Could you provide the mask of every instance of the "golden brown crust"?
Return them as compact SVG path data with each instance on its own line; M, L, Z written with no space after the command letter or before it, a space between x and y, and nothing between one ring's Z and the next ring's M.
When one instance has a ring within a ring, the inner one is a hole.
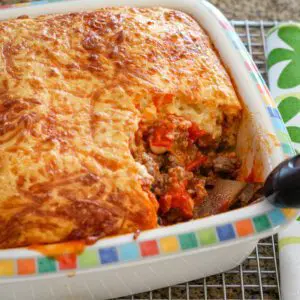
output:
M152 180L146 169L134 160L129 149L140 120L162 119L167 114L179 115L194 122L217 138L221 135L224 116L233 119L238 116L241 108L227 73L221 64L207 36L193 19L181 12L160 8L145 9L127 8L105 8L97 11L11 20L0 23L0 242L1 248L27 245L37 243L50 243L73 239L83 239L93 236L99 237L155 227L157 223L157 205L146 188Z

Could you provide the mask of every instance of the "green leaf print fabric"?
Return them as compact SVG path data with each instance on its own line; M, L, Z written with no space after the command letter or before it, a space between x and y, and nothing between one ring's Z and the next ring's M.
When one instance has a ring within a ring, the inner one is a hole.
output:
M277 104L280 113L287 129L296 151L300 152L300 25L296 24L285 24L274 28L267 37L268 63L268 74L271 93ZM300 258L300 218L294 222L287 228L279 232L279 247L281 286L282 299L293 300L299 300L299 286L300 270L299 266Z
M271 92L277 104L283 120L287 128L294 147L297 152L300 152L300 24L284 24L271 31L267 38L268 55L267 62L270 86Z
M300 110L300 99L296 97L287 97L282 100L278 106L278 108L285 123L287 122L298 114L299 114Z
M276 48L269 53L268 60L268 67L271 68L275 64L282 61L289 61L288 65L284 68L280 75L278 82L278 86L283 89L287 89L295 87L300 85L300 27L294 26L287 26L279 28L278 33L278 37L293 49L291 50L280 48Z

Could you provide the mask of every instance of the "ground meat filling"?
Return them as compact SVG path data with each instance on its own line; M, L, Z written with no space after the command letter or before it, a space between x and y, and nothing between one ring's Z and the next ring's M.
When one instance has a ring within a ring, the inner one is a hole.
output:
M168 119L152 122L151 124L141 123L135 137L135 148L131 150L134 158L146 167L148 171L153 177L154 181L151 187L151 191L155 196L159 204L159 209L160 223L163 225L171 224L193 218L193 213L195 206L199 207L206 197L209 189L213 188L216 178L236 179L240 164L235 152L228 152L222 145L222 150L219 149L222 142L215 139L209 134L200 128L195 123L186 120L180 117L170 116Z

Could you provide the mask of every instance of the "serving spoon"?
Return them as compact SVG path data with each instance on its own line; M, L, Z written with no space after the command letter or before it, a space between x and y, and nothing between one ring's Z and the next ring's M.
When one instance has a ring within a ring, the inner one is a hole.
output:
M300 154L297 155L280 163L271 173L270 173L265 182L263 188L263 192L265 197L275 206L279 207L296 208L300 208Z

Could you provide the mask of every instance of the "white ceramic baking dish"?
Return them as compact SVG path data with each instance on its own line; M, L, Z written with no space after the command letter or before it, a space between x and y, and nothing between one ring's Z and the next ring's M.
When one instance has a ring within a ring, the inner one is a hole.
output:
M22 249L0 250L0 299L103 299L117 297L163 287L199 278L227 270L234 267L243 261L253 249L259 239L275 233L290 222L297 214L296 210L276 209L266 201L241 209L202 219L144 232L135 241L132 234L104 239L91 246L85 248L81 254L74 254L74 248L81 249L82 243L66 243L59 246L51 246L41 247L40 251ZM0 20L16 17L24 14L33 16L52 13L62 13L96 9L105 6L128 6L143 7L162 6L183 11L193 16L208 33L233 79L247 112L244 116L238 140L238 150L243 162L242 179L252 174L256 179L264 179L272 168L286 157L293 154L288 136L279 114L259 73L240 40L227 20L218 10L206 1L196 0L93 0L73 1L53 1L12 6L0 10ZM56 257L52 258L42 255L41 251Z

